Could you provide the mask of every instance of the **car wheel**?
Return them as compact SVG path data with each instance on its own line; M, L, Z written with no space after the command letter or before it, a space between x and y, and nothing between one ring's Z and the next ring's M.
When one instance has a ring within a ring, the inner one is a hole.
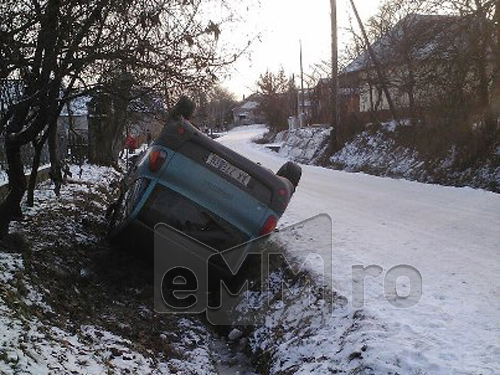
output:
M302 170L300 166L294 162L288 161L280 168L276 174L279 176L283 177L290 181L295 189L296 189L301 178L302 172Z

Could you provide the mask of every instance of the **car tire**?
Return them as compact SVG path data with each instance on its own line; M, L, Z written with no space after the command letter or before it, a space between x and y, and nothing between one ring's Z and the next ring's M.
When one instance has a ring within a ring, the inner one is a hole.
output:
M302 172L302 170L300 166L296 163L289 161L288 161L280 168L276 174L277 175L285 178L291 182L294 188L295 190L301 178Z

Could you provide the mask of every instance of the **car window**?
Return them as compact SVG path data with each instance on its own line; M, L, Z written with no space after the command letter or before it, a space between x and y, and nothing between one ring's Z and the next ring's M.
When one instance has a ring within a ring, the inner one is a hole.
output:
M145 205L145 209L143 209L139 215L139 220L152 227L159 223L164 223L220 251L236 246L248 240L248 237L233 226L207 209L203 208L194 202L179 194L161 185L157 185Z

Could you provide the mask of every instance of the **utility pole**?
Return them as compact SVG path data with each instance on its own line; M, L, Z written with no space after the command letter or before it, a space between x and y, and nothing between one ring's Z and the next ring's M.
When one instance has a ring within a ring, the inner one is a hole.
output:
M295 82L295 73L292 73L291 81L293 84L293 92L291 93L290 100L292 101L293 115L296 117L298 117L298 90L296 89Z
M301 83L301 94L302 92L301 103L302 111L301 113L304 113L305 107L305 97L304 88L303 69L303 65L302 48L302 44L301 40L299 40L300 46L300 63ZM299 115L300 116L300 112Z
M391 97L390 93L386 84L386 80L372 47L369 41L363 24L362 23L356 7L353 0L350 0L354 12L362 33L365 43L366 43L368 52L373 63L375 67L378 77L381 82L381 86L387 100L391 114L396 121L398 121L397 113Z
M332 110L331 115L331 123L332 127L338 126L339 116L338 89L338 48L337 44L338 38L337 28L336 5L336 0L330 0L331 12L331 35L332 39L331 44L331 63L332 67L331 76L331 106Z

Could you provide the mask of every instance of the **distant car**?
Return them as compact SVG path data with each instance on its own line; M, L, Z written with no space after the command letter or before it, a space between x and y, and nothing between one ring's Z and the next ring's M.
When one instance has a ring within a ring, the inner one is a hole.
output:
M110 240L117 240L133 233L134 238L153 237L155 224L162 223L219 251L229 249L273 231L284 212L301 178L301 167L291 162L285 163L276 174L209 138L186 120L178 120L166 125L159 137L138 159L122 182L121 195L108 212Z

